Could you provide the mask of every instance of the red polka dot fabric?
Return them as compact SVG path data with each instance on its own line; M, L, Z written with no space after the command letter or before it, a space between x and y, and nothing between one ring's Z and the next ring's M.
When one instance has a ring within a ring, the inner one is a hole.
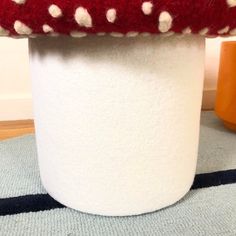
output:
M88 34L95 34L100 35L109 34L119 37L126 35L132 37L137 35L162 34L169 35L176 34L199 34L207 37L236 35L236 0L132 0L0 0L0 36L25 37L34 37L38 35L42 35L55 36L60 34L75 37L82 37Z

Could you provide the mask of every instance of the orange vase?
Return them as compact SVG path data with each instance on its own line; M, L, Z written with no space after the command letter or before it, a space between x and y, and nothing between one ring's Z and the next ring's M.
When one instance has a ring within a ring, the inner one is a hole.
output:
M215 111L219 118L223 120L225 126L230 129L236 131L236 41L229 41L227 42L223 42L221 48L220 66L218 83L216 99Z

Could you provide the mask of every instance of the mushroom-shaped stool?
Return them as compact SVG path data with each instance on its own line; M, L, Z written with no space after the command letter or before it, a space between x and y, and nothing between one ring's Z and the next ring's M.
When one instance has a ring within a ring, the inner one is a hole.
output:
M66 206L85 212L96 214L118 216L140 214L157 210L177 202L189 191L194 179L198 147L200 113L203 83L204 59L204 45L205 37L223 36L236 34L236 0L155 0L151 1L141 0L100 0L96 1L84 0L0 0L0 34L4 36L29 38L29 48L33 93L36 134L40 172L43 185L51 196Z

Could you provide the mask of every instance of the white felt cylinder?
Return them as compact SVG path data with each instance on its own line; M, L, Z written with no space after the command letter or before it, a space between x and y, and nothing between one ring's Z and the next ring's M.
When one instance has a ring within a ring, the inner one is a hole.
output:
M186 194L191 187L195 173L198 146L200 111L203 83L204 59L204 41L203 37L193 36L180 37L176 36L167 38L151 36L147 37L126 38L98 37L90 36L82 39L60 38L44 38L30 39L30 62L33 87L34 110L39 164L42 182L49 194L64 205L88 213L117 216L139 214L154 211L174 203Z

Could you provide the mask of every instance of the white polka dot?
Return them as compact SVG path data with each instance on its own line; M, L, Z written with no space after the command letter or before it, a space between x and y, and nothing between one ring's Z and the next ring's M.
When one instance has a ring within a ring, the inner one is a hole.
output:
M106 17L108 22L113 23L115 22L116 18L116 9L112 8L113 9L109 9L106 13Z
M117 32L111 32L110 35L114 37L123 37L124 35L124 34Z
M139 33L134 31L129 31L131 32L126 33L126 37L135 37L139 35Z
M30 37L28 38L37 38L37 34L32 34L28 36Z
M60 34L57 32L53 32L49 34L49 36L54 37L58 37Z
M143 2L142 5L142 10L145 15L150 15L152 12L153 6L152 2L146 1L148 2Z
M191 34L192 32L191 28L189 27L185 28L182 32L184 34Z
M62 16L62 11L57 5L53 4L48 8L48 10L49 14L54 18L58 18Z
M9 31L0 26L0 36L5 36L9 35Z
M20 5L25 3L27 1L25 0L11 0L14 2Z
M70 34L72 37L79 38L87 36L87 33L85 32L76 31L72 31Z
M236 0L226 0L227 3L229 7L236 7Z
M228 33L228 32L230 28L231 27L227 26L223 28L219 30L218 29L218 34L223 34Z
M229 34L234 36L235 34L236 36L236 28L232 30L229 32Z
M171 36L175 34L175 32L171 31L161 34L162 37L167 37Z
M159 17L159 25L158 27L160 32L165 33L169 31L172 26L172 22L173 20L171 16L167 11L163 11L163 13L162 11Z
M46 24L45 23L42 27L44 32L46 33L50 33L54 31L53 28Z
M99 36L103 36L107 34L104 32L98 32L97 35Z
M29 35L33 32L32 31L28 26L21 22L22 21L17 20L16 22L15 20L14 27L15 30L18 34L23 35Z
M78 7L75 12L75 15L74 16L76 21L80 26L88 28L92 27L92 19L90 15L87 10L88 9L86 9L82 7Z
M204 28L203 29L199 31L199 34L203 36L207 34L209 31L210 30L206 27Z

